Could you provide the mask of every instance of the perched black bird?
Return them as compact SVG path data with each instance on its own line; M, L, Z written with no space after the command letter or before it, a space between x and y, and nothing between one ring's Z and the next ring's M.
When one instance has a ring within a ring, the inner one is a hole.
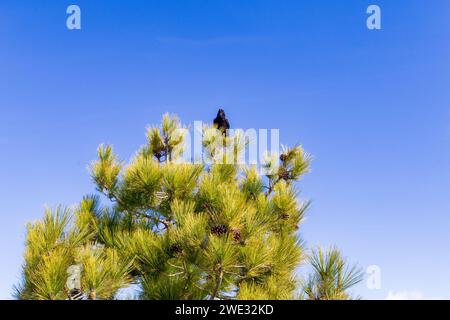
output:
M222 133L226 135L226 130L230 129L230 125L228 120L223 109L219 109L217 116L214 120L213 122L214 124L217 128L218 129L222 131Z

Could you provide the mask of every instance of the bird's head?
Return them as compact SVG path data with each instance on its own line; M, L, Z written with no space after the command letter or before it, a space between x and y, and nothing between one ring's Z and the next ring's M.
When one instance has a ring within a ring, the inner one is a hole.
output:
M220 117L225 117L225 111L223 109L219 109L218 112L217 116Z

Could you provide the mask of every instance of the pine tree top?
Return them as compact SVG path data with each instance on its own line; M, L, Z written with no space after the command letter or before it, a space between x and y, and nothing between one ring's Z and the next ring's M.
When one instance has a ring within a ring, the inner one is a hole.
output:
M307 251L299 236L298 230L309 204L299 201L295 182L308 172L311 158L300 146L284 148L280 154L270 155L262 166L267 174L261 174L257 167L239 164L235 161L245 149L237 147L239 136L209 133L210 127L205 127L203 147L211 161L208 165L180 161L186 143L183 127L177 117L165 114L160 126L147 129L147 142L128 163L122 162L109 145L99 145L97 159L90 166L91 175L99 193L105 196L106 202L98 196L86 196L75 209L58 208L54 211L47 209L43 220L28 225L22 283L17 288L17 297L23 299L112 299L120 296L120 290L133 284L139 287L135 297L145 299L291 299L299 297L300 283L295 270L308 259ZM346 290L358 280L351 276L344 276L345 284L339 282L334 297L344 298ZM308 284L308 297L317 297L323 279L315 277ZM322 259L312 259L313 264L318 271ZM341 271L339 267L332 271L339 275ZM330 256L338 262L335 251Z

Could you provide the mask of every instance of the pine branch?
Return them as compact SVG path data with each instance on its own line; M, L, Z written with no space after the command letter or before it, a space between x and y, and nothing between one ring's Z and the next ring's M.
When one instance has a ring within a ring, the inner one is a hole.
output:
M217 279L216 284L211 295L211 296L210 300L214 300L217 296L219 292L220 288L222 284L224 273L221 266L218 270L217 272L217 276L216 274Z

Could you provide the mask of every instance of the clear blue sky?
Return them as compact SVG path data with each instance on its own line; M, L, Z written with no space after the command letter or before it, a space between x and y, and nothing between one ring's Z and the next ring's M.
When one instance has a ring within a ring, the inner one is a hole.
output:
M281 128L281 141L290 145L300 142L315 158L312 171L300 185L303 197L313 199L313 205L301 232L309 244L337 244L351 260L363 266L380 265L382 272L382 291L368 291L363 284L356 291L365 298L385 298L389 292L418 290L426 297L450 298L450 91L450 4L448 0L384 1L380 0L242 1L215 0L207 1L156 1L74 0L70 1L2 0L0 4L0 226L0 298L9 298L12 287L19 279L26 222L42 217L44 205L75 204L85 194L94 191L86 165L95 158L97 145L102 142L113 143L122 159L128 159L145 139L144 126L157 122L164 111L176 113L187 123L197 120L212 120L218 105L225 107L234 127ZM369 31L366 27L366 7L373 2L382 8L382 31ZM74 2L82 9L82 31L66 30L66 7Z

